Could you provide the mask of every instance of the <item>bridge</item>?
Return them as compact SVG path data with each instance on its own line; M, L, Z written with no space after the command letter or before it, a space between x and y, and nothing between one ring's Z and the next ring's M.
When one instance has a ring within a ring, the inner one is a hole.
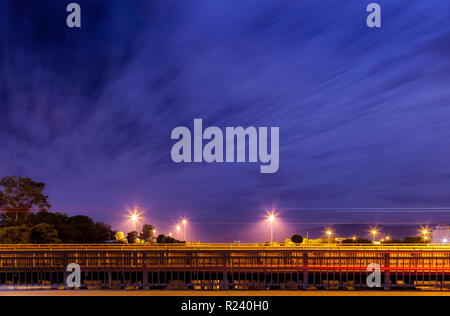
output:
M368 271L369 264L377 266L381 275L380 290L412 289L423 290L450 290L450 246L436 245L344 245L315 244L292 246L269 246L262 244L199 244L143 245L104 244L100 245L0 245L0 289L6 290L19 289L66 289L67 266L73 262L81 267L81 289L182 289L205 290L258 290L277 289L294 290L323 289L327 290L348 289L368 289L367 278L373 271Z

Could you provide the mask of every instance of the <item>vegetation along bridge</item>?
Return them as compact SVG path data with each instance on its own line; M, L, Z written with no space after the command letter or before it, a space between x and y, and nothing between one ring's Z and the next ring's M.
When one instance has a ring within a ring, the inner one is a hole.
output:
M200 290L279 289L305 290L310 289L368 289L367 278L374 270L367 271L369 265L378 267L381 278L380 290L406 289L439 290L450 290L450 247L435 245L392 245L388 246L354 245L344 246L316 245L285 247L267 246L255 244L222 244L128 245L111 244L107 245L0 245L0 289L59 289L66 288L67 266L73 262L81 267L81 289L196 289Z

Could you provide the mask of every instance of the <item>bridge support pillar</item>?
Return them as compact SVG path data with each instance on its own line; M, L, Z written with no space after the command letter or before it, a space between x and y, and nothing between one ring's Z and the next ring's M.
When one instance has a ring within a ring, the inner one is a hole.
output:
M112 272L110 268L107 273L108 277L107 285L107 289L112 289Z
M63 268L64 266L63 275L63 287L66 291L68 289L67 285L67 281L68 273L67 275L68 259L68 254L66 253L64 253L63 262Z
M147 261L147 254L145 251L143 254L143 289L146 290L148 289L148 278Z
M309 286L308 281L309 277L308 268L308 254L309 253L305 252L303 254L303 290L308 290Z
M229 289L228 280L228 274L227 263L228 259L227 254L224 254L223 257L223 277L222 281L220 285L220 289L223 290L227 290Z
M387 253L385 255L385 263L384 261L385 269L385 277L384 284L385 282L384 290L388 290L387 291L391 290L391 282L390 263L390 255L391 254Z

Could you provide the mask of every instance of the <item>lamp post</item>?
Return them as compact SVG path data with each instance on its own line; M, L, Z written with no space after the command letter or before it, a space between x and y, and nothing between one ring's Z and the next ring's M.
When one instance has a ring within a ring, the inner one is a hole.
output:
M178 223L176 227L177 235L179 236L180 233L181 227ZM177 237L179 238L181 237Z
M427 242L428 242L429 236L428 238L429 233L428 229L424 229L422 232L424 236L424 241Z
M130 216L130 220L132 223L133 227L133 231L137 231L137 225L140 220L140 216L137 212L136 209Z
M186 237L186 231L187 219L183 219L182 221L183 227L183 237L185 242L187 242Z
M273 235L274 237L273 230L273 223L274 223L276 219L276 215L273 213L272 213L268 215L268 219L270 224L270 236L271 244L273 244L273 238L274 240Z
M373 236L373 241L376 242L376 236L378 235L378 231L375 229L374 228L371 232L371 233Z
M326 235L327 233L328 239L328 243L331 244L331 237L333 233L331 230L327 230Z

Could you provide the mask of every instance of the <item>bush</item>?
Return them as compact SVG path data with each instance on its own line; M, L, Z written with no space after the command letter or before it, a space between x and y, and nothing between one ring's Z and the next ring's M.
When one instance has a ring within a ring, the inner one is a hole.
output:
M300 235L296 234L292 236L291 239L292 242L297 244L301 244L303 241L303 237Z
M15 226L5 227L0 229L0 244L41 244L60 243L61 241L58 237L58 233L53 226L48 224L42 223L29 228L24 225L19 226Z
M346 244L353 244L351 243L358 244L372 244L372 241L367 239L359 238L355 239L357 240L350 239L346 239L341 243Z
M26 244L30 243L30 232L28 228L24 225L20 225L22 226L13 226L2 228L0 230L0 243L3 244Z
M134 231L127 233L127 239L129 244L133 244L136 243L136 239L137 240L139 235L138 232Z
M58 238L58 233L54 228L53 226L44 223L33 226L30 230L30 243L42 244L46 244L59 243L62 241Z
M70 217L66 215L58 213L42 212L29 214L29 222L28 226L30 229L34 226L41 224L47 224L53 227L57 232L57 238L63 243L103 243L114 239L115 232L111 228L111 226L101 222L95 223L93 220L86 216L76 216Z
M180 241L173 238L169 236L166 236L162 234L161 234L156 238L156 242L162 244L180 243L185 243L184 241Z

